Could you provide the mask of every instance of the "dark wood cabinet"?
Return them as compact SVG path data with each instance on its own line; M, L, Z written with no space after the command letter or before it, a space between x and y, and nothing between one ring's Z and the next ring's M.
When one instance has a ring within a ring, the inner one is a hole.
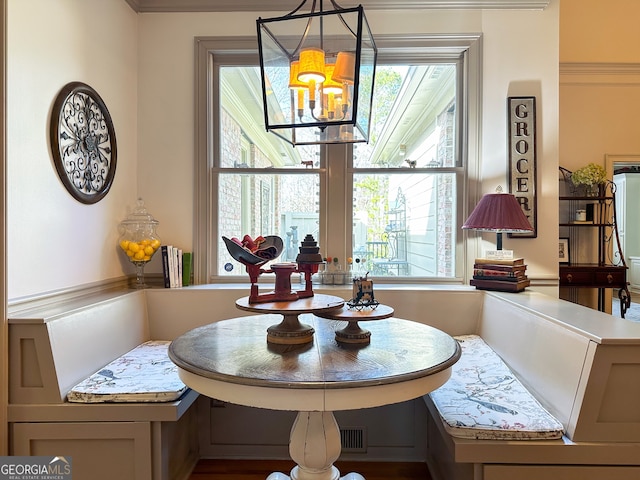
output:
M574 186L571 181L571 172L560 167L560 238L568 239L569 249L569 261L559 265L559 283L561 287L597 289L598 310L606 311L606 289L617 289L622 318L630 306L631 300L627 279L628 270L621 247L617 227L615 201L616 185L612 182L605 182L592 196Z
M586 287L602 286L608 288L626 288L626 278L627 268L622 266L613 266L611 265L601 266L594 264L578 264L576 265L568 265L560 267L560 284L563 286Z

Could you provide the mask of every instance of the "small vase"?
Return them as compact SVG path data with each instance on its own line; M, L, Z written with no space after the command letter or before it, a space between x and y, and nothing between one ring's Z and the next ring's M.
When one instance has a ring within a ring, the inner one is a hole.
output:
M590 197L597 197L602 196L601 194L603 185L599 184L588 185L586 184L581 184L573 186L575 187L572 190L572 194L577 196Z
M604 196L604 184L596 184L592 185L586 186L586 196L593 197L599 197Z

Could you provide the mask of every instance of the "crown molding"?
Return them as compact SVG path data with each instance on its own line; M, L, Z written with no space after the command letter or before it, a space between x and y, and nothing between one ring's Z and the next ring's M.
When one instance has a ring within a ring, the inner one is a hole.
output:
M292 11L300 4L300 0L270 0L267 8L265 0L125 0L135 12L141 13L164 12L253 12L276 11ZM400 0L396 1L386 0L341 0L336 3L345 8L361 5L366 9L371 10L433 9L519 9L542 10L548 6L550 0Z
M559 68L559 82L561 86L578 85L599 85L636 86L640 85L640 63L615 63L577 62L575 63L560 63Z

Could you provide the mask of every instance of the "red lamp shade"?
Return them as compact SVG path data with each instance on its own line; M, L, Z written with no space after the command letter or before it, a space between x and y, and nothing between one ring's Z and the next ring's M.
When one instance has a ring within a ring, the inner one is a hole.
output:
M482 231L498 232L497 250L502 250L501 233L521 233L533 231L533 229L529 221L524 214L517 200L514 195L507 193L493 193L484 195L462 227L464 229L472 229Z
M486 231L519 233L532 231L533 229L521 208L514 195L506 193L493 193L484 195L462 227L464 229L472 229Z

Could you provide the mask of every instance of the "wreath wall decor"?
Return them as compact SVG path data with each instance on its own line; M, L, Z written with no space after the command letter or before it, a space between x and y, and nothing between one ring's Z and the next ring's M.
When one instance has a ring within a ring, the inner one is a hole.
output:
M64 186L74 198L83 203L90 204L98 202L108 193L115 175L117 160L117 150L115 133L112 120L104 101L92 87L81 82L71 82L64 86L55 100L51 117L50 134L51 147L56 170Z

